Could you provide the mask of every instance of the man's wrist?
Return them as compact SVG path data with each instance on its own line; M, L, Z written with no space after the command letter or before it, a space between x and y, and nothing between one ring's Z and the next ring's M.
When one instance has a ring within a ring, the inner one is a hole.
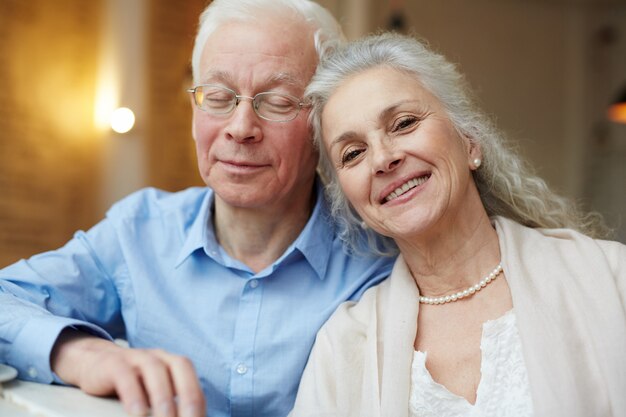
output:
M51 369L63 382L73 385L80 386L80 378L85 361L90 353L94 353L95 350L106 348L110 346L115 348L115 344L107 340L73 328L66 328L61 332L54 345L50 355L50 365Z

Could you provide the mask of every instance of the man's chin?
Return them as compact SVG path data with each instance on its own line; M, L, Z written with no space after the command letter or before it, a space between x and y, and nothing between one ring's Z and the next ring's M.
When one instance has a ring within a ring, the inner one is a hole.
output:
M268 207L276 203L275 198L272 198L274 193L260 185L251 185L247 186L240 186L226 187L223 185L213 188L216 196L216 201L219 200L221 204L231 208L248 209L261 209L265 207Z

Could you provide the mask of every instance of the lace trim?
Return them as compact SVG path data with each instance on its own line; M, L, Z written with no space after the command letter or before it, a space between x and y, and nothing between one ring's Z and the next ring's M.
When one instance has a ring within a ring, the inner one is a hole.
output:
M409 409L409 417L459 417L466 416L529 417L533 415L527 372L523 359L521 343L515 322L515 316L512 310L497 319L484 322L481 340L481 378L477 391L476 403L472 405L465 398L455 395L433 380L426 367L427 353L418 351L414 352L412 368L412 380Z

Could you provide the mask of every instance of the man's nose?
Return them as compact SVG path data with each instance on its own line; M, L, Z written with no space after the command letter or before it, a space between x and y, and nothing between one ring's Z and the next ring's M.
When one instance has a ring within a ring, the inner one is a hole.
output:
M251 97L241 96L237 101L236 105L229 117L228 123L226 129L226 134L228 138L241 142L257 142L261 140L263 136L260 120L253 107L253 102Z

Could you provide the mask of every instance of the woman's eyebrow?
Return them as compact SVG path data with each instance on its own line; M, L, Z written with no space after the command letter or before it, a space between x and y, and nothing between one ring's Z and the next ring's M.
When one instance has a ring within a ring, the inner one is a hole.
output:
M390 115L397 111L398 108L406 104L418 105L420 112L425 112L428 106L424 104L421 100L413 99L405 99L391 104L379 112L378 119L381 120L385 120L390 117Z
M331 141L330 145L330 149L342 142L352 139L356 138L358 135L355 131L346 131L348 132L344 132Z
M380 111L377 118L381 121L388 119L392 114L396 112L398 108L406 104L417 104L421 107L424 107L422 101L413 99L406 99L391 104ZM331 148L342 142L358 137L358 133L354 131L347 131L342 133L330 142L330 148ZM419 110L426 112L425 108L424 110Z

